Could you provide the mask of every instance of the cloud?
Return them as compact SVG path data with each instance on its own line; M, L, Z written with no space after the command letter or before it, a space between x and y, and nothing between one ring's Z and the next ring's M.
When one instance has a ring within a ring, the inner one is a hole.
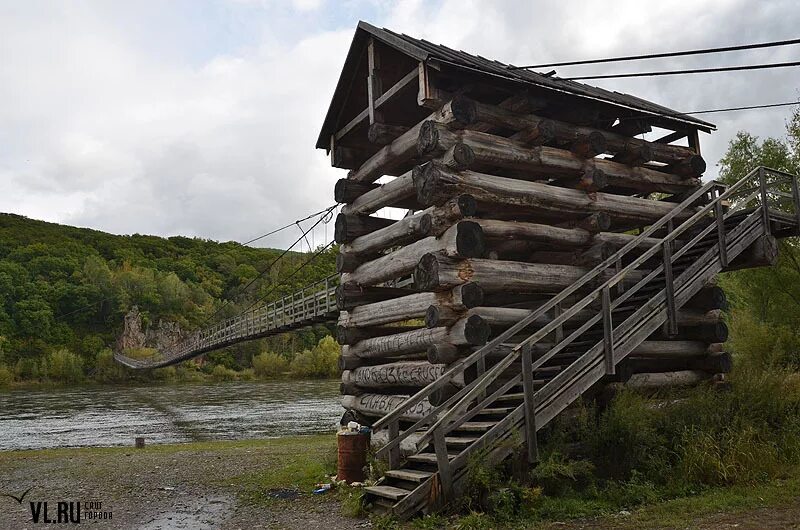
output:
M794 34L800 15L787 0L765 3L753 11L743 0L717 0L703 3L619 1L610 5L580 0L546 4L521 1L478 2L474 1L408 2L296 0L283 3L246 0L207 2L199 10L194 0L169 3L143 2L134 5L87 2L50 5L47 14L29 2L0 6L0 49L7 51L0 62L0 210L120 233L180 234L242 241L332 204L332 184L344 171L330 168L327 157L313 147L358 19L515 64L543 61L692 48L784 38ZM798 97L796 69L760 72L596 82L607 88L633 93L682 111L788 100ZM708 116L721 130L700 140L712 167L736 131L744 128L762 136L782 134L786 109ZM794 48L558 70L560 75L789 60L798 50ZM300 233L293 231L263 242L275 246L290 244Z

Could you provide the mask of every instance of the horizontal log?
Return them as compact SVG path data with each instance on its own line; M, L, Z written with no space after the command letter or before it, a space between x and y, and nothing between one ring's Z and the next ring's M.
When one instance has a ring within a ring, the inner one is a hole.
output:
M381 187L377 184L357 182L346 179L339 179L334 186L334 198L337 203L349 203L354 201L363 195L375 189ZM412 197L413 191L413 185L410 187L408 197ZM347 212L350 213L362 213L367 214L372 212L362 212ZM409 174L409 181L411 180Z
M399 447L401 456L409 456L418 452L417 444L422 438L423 432L411 434L400 442L400 446ZM370 445L373 451L376 451L388 444L390 439L387 427L370 433Z
M598 155L607 152L607 141L604 133L597 131L589 132L591 133L578 135L569 145L570 151L575 155L583 159L592 158Z
M559 227L566 228L576 228L584 230L594 234L606 231L611 228L612 220L610 214L603 212L597 212L580 219L574 219L568 220L559 224Z
M711 374L722 373L729 373L733 365L732 357L728 351L697 358L672 358L668 357L650 358L640 358L630 357L625 359L618 367L618 371L630 375L637 373L648 373L669 372L683 370L700 370ZM623 380L628 379L623 376Z
M491 331L488 325L479 316L472 316L458 321L449 328L421 329L393 335L372 338L361 341L349 347L346 354L352 356L368 359L377 358L393 358L420 352L426 352L430 345L439 343L457 345L480 345L485 344Z
M373 285L406 275L412 272L423 255L434 253L445 256L451 256L470 257L483 255L486 249L484 237L480 225L472 221L459 221L437 238L433 236L419 240L359 266L352 272L342 274L341 279L343 283L354 283L360 285Z
M483 288L485 293L497 291L536 293L557 293L578 281L592 269L584 267L484 259L461 259L431 253L423 256L414 270L415 287L419 290L445 290L469 281L476 282ZM623 284L633 284L647 273L643 271L633 271L623 280ZM585 288L592 288L598 282L604 281L614 275L613 269L598 275L595 282L589 282Z
M352 242L340 245L339 254L344 256L343 260L352 263L360 264L364 257L373 256L381 251L394 246L410 243L431 235L438 236L458 220L475 215L477 206L473 198L467 195L463 195L449 201L441 206L435 206L404 218L391 225L356 238ZM348 269L336 267L339 271L351 272L355 267Z
M762 235L730 263L724 270L729 271L761 267L768 267L776 265L778 260L779 248L777 238L771 235Z
M348 179L358 182L373 182L384 175L399 175L409 170L413 160L418 157L417 144L422 125L431 121L442 124L452 129L459 129L474 123L474 117L468 107L464 107L459 101L450 101L426 118L381 149L348 174Z
M581 228L564 228L544 224L484 219L478 219L474 221L480 224L487 240L492 244L496 241L518 241L525 240L558 248L576 248L587 247L597 244L606 244L618 249L637 238L635 235L609 232L602 232L595 234L588 230ZM658 238L645 238L640 245L640 250L645 250L660 243ZM603 223L602 219L594 219L598 223Z
M405 288L374 286L360 286L352 283L348 284L343 283L336 287L335 295L338 309L343 310L351 310L359 306L409 295L417 293L414 289Z
M710 310L705 312L685 307L679 310L677 316L677 321L678 325L687 327L707 325L712 325L721 321L723 312L719 309ZM668 333L668 322L662 326L662 333Z
M570 151L546 146L526 147L512 140L498 136L469 130L453 131L433 120L423 124L419 131L418 152L421 158L434 158L444 153L454 145L462 143L471 148L476 166L512 171L517 178L525 176L527 181L543 177L558 179L581 177L585 171L587 162L584 158ZM700 186L699 180L666 173L643 167L633 167L606 159L595 159L588 162L606 175L608 185L645 192L655 192L676 193Z
M539 263L573 265L591 268L603 262L614 254L614 249L609 245L604 243L600 243L585 249L567 251L557 251L543 250L532 252L528 257L528 261Z
M705 381L712 379L713 376L704 371L696 370L683 370L681 371L658 373L641 373L632 375L625 383L626 387L642 390L659 389L664 388L696 385Z
M449 325L465 316L478 315L493 328L509 327L530 316L536 309L529 308L491 307L477 306L450 314L443 311L437 311L431 305L425 315L425 325L430 328ZM701 327L715 326L719 321L719 310L703 313L682 309L677 312L677 320L680 332L695 327ZM565 323L565 328L574 328L598 314L600 308L595 309L586 309L579 312ZM532 323L530 328L537 329L553 321L553 311L546 313ZM718 332L713 337L718 337L726 334L726 332ZM703 340L703 339L686 336L685 338L691 340ZM704 342L725 342L714 340L708 340ZM706 337L712 337L709 332ZM696 333L690 330L689 334ZM680 333L680 338L685 336Z
M720 344L707 344L695 341L660 341L648 340L643 342L629 354L629 358L651 359L655 360L668 359L675 359L684 360L692 358L704 358L708 356L723 353L725 348ZM426 350L428 362L436 364L440 363L450 364L471 354L476 349L463 345L443 345L436 343ZM511 342L502 344L486 355L487 366L508 355L518 342ZM544 366L568 363L577 355L574 354L558 354ZM533 353L537 355L545 354L555 345L551 342L539 342L533 345ZM515 340L525 340L528 335L519 335ZM592 343L599 343L602 338L588 340Z
M402 361L374 366L365 366L350 370L345 370L342 374L342 382L356 385L363 388L412 387L424 387L440 378L446 370L446 364L432 364L426 361Z
M401 297L362 305L340 314L338 325L349 327L363 327L374 326L424 317L428 308L432 306L446 308L455 311L464 311L470 308L479 306L483 301L483 289L476 283L466 283L445 292L428 292L416 293ZM448 326L456 321L454 319Z
M336 341L342 345L352 345L363 340L379 336L392 335L421 328L421 325L414 325L414 323L409 323L406 325L384 326L376 326L361 328L352 327L339 324L336 328ZM340 317L340 321L347 316L348 312L341 312Z
M548 122L552 140L560 144L570 144L582 136L586 136L599 131L598 129L572 124L566 122L543 118L530 114L521 114L493 105L472 101L475 108L474 113L474 119L478 122L516 131L523 131L534 129L544 122ZM696 157L695 152L688 147L650 142L602 130L608 152L621 156L625 163L630 163L631 151L644 149L645 153L638 155L646 160L652 160L668 164L672 164ZM703 172L704 168L693 174L698 175ZM525 140L521 135L516 139ZM695 169L700 166L695 162ZM461 104L467 106L467 102Z
M702 357L712 353L718 353L723 350L719 347L718 343L710 344L698 341L661 341L649 340L643 342L632 351L630 355L634 357Z
M379 229L387 227L395 223L395 220L377 217L363 215L345 214L341 213L336 216L334 235L336 243L344 243L352 241L356 238L372 232Z
M368 141L371 143L383 146L389 144L406 132L410 128L405 126L392 125L383 123L375 122L368 127L367 134Z
M398 408L409 396L402 395L364 394L359 396L345 395L341 397L341 403L344 408L356 411L366 416L375 418L382 417ZM427 415L433 409L427 398L403 414L400 419L406 421L416 421L421 419Z
M352 147L337 145L333 150L331 154L331 163L333 167L344 169L353 169L358 167L359 163L367 154L364 150Z
M521 207L533 209L567 218L582 218L592 213L599 212L607 213L615 220L645 224L659 219L674 209L676 205L639 198L602 193L588 194L581 191L562 188L536 182L528 182L469 171L454 172L434 162L429 162L412 172L419 202L425 205L444 204L450 197L465 193L472 195L478 202L502 206ZM676 221L685 220L695 212L691 209L687 209L676 216Z
M728 304L727 298L723 289L715 285L704 287L687 302L685 306L689 308L696 309L702 311L707 311L717 309L728 310Z
M336 202L345 202L350 203L343 206L341 212L345 214L359 214L368 215L386 207L396 207L418 209L411 171L405 173L386 183L380 185L376 184L359 182L348 179L340 179L337 183L335 190ZM362 190L366 190L354 197L352 196ZM337 189L341 188L338 196Z
M421 387L405 386L392 386L369 388L364 388L352 383L346 383L342 382L339 386L341 395L350 395L359 396L364 394L403 395L412 395L419 391Z
M675 339L699 341L710 343L719 343L728 341L729 330L725 322L720 321L710 324L704 324L693 326L679 326L675 337L670 337L668 333L665 333L663 328L653 335L654 338Z

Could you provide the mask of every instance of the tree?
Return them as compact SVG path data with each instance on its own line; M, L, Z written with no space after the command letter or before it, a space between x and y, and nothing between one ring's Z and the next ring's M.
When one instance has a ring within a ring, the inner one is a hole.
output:
M796 240L781 240L778 264L772 267L738 271L722 275L721 280L731 299L733 310L731 314L732 345L738 352L758 361L797 366L800 361L800 354L795 353L800 345L800 267L800 247ZM786 125L786 138L768 138L762 141L749 133L741 132L731 141L725 155L720 161L720 179L728 185L738 181L754 168L762 165L794 174L800 174L800 111L796 111Z

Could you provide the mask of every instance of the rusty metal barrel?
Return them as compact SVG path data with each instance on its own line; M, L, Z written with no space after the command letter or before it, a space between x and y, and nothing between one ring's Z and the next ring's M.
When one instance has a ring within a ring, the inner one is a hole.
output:
M342 480L349 484L353 482L363 482L365 478L365 470L367 463L367 454L370 438L369 433L355 432L341 432L337 434L338 458L337 480Z

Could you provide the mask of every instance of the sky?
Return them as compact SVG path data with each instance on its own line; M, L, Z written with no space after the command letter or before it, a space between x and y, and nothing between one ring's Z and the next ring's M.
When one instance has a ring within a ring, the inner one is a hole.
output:
M596 2L588 0L532 1L413 0L393 2L382 0L188 0L120 2L77 0L0 0L0 211L121 234L185 235L220 240L245 241L333 204L333 185L346 171L332 168L324 151L315 149L315 142L358 20L508 63L523 64L711 47L795 38L800 34L800 10L793 0L750 2L742 0ZM631 93L681 111L789 101L800 98L800 68L589 82L609 89ZM561 76L800 60L800 45L781 48L617 64L558 68ZM790 108L702 116L719 127L712 135L701 134L701 149L709 165L708 176L716 176L716 163L737 131L745 130L761 137L783 135ZM259 245L285 248L300 235L300 230L287 230L259 241ZM332 236L332 225L318 225L311 247Z

